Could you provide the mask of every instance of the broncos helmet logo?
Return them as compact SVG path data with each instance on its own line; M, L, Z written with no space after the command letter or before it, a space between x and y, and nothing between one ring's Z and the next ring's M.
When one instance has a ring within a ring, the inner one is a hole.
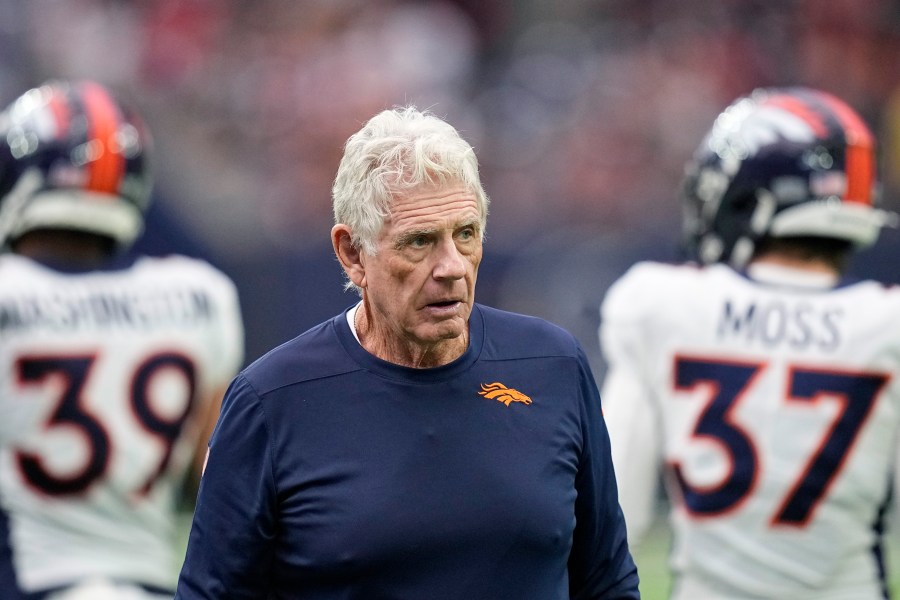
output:
M481 384L482 391L478 392L478 394L490 399L495 399L503 403L508 406L513 402L518 402L527 405L532 404L532 399L526 395L513 388L509 388L499 382L495 382L490 384Z

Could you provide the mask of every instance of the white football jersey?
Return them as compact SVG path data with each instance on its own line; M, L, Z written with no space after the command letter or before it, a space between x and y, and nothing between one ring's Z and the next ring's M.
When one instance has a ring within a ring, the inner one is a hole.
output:
M235 286L226 276L203 261L184 257L140 258L124 269L72 274L52 270L18 255L0 255L0 445L0 500L10 515L11 542L20 585L27 591L44 590L94 576L174 590L178 567L176 511L179 491L189 469L205 405L228 384L243 360L243 329Z
M657 479L661 471L671 503L673 597L681 599L715 598L828 599L861 600L884 597L880 534L896 468L900 412L900 289L868 281L832 286L807 273L771 268L752 279L722 265L703 267L639 263L611 287L601 309L600 342L609 369L601 393L630 539L637 541L652 518Z

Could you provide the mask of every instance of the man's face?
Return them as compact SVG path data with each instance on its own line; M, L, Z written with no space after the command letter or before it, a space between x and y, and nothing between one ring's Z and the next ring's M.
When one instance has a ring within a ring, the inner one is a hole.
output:
M477 272L482 256L480 215L475 195L460 184L452 185L420 187L393 200L391 213L377 239L378 253L374 256L364 255L362 259L365 270L365 291L375 321L374 326L381 333L397 337L402 344L431 345L442 340L454 339L464 334L473 303Z

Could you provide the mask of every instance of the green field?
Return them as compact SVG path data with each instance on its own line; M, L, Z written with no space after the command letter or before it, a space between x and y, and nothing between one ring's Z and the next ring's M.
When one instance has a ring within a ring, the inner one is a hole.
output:
M640 545L631 549L639 571L642 600L665 600L668 596L670 579L667 562L671 539L670 530L660 518Z

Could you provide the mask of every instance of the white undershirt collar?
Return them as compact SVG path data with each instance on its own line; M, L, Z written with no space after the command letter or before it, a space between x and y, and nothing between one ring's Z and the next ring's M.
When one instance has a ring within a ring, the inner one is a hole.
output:
M347 321L353 335L357 342L361 344L361 343L356 327L355 319L357 311L358 311L362 303L361 301L347 311Z

